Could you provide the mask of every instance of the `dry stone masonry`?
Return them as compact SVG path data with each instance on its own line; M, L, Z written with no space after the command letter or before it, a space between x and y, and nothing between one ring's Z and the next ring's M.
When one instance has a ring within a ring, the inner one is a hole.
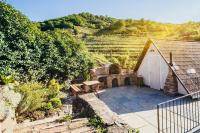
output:
M134 75L133 71L129 70L122 70L119 65L115 64L107 64L103 66L93 69L92 68L90 72L91 76L91 80L97 80L101 82L101 86L104 88L109 88L122 86L127 85L133 85L134 83Z
M177 80L174 74L170 68L169 71L165 84L164 89L164 93L167 95L176 95L178 92Z
M0 133L12 133L14 128L16 124L15 113L15 109L20 101L21 99L21 95L19 93L15 93L13 90L14 86L13 84L9 84L9 85L0 86Z

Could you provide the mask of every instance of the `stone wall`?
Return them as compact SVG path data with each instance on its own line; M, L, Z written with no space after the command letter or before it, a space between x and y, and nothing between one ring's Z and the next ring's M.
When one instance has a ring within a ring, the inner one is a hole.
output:
M115 74L111 75L108 75L107 80L107 84L108 88L112 88L112 81L113 79L117 79L118 81L118 86L125 86L125 78L130 78L130 85L134 85L135 83L135 78L134 74L123 74L125 75L119 74Z
M112 83L113 79L117 79L119 87L120 85L121 87L121 81L120 83L121 79L120 75L116 75L118 74L114 75L108 75L107 78L107 86L108 88L112 88Z
M167 95L176 95L178 92L178 85L176 77L171 69L169 67L169 71L165 84L164 89L164 93Z
M85 110L87 118L88 117L90 117L96 115L100 117L104 123L104 124L108 131L108 133L128 133L128 131L132 128L124 122L117 114L108 108L106 104L100 100L92 93L87 93L89 94L80 95L77 98L79 106L79 113L81 110ZM80 104L81 103L83 104Z
M134 73L130 75L131 79L131 85L136 85L137 83L137 75L138 74Z
M92 69L90 70L90 74L92 78L94 78L98 76L99 75L108 75L109 73L109 69L106 67L97 67L99 68Z
M137 76L133 71L127 70L122 70L119 65L113 64L108 64L106 65L98 68L92 69L90 70L91 80L97 80L101 82L101 88L105 89L106 88L111 88L113 87L113 83L111 82L114 82L118 85L114 86L114 87L127 85L125 81L125 79L128 79L128 85L136 85Z
M12 133L15 125L16 125L15 114L15 109L20 101L21 100L21 96L20 94L13 91L14 87L14 85L10 84L8 85L0 86L0 133Z
M5 119L1 122L0 123L0 133L12 133L14 129L15 125L16 127L16 122L15 117L14 117L9 113L8 113Z

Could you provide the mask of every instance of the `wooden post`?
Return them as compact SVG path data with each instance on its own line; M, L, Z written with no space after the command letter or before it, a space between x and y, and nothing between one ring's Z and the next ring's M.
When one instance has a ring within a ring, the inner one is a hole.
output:
M173 66L172 53L171 51L170 54L170 65Z

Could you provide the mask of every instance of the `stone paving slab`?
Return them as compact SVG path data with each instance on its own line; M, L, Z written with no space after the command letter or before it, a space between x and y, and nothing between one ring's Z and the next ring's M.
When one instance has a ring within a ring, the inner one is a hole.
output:
M135 86L127 86L129 87L124 87L112 88L104 90L100 92L99 93L100 100L101 100L114 112L127 124L131 127L134 128L138 128L140 131L140 133L157 133L157 114L156 105L162 102L172 99L176 97L171 97L164 95L162 91L160 91L146 87L139 88Z
M176 97L171 97L164 95L162 91L157 90L145 87L139 88L135 86L127 86L129 87L124 87L112 88L104 90L98 92L99 98L96 97L94 93L85 94L80 96L78 96L88 102L97 114L102 118L104 122L111 125L117 121L117 120L129 125L132 128L138 128L140 131L140 133L157 133L157 110L156 105L162 102L172 99Z
M79 96L82 99L88 102L88 104L92 107L96 114L100 116L104 122L108 125L112 125L117 122L119 123L128 124L128 129L129 127L134 128L138 128L141 133L157 133L157 115L156 104L172 99L176 97L165 96L162 91L160 91L144 87L145 88L138 88L134 86L130 86L128 87L122 87L114 88L103 90L99 92L99 98L93 93L84 94ZM45 126L44 130L42 130L44 133L49 132L63 131L68 133L68 130L66 130L67 125L57 125L53 123L53 129L51 125L46 125L38 126L38 128L43 129L42 126ZM164 125L167 125L165 132L170 130L174 131L173 127L169 129L169 125L165 122L169 123L179 125L184 121L185 116L179 116L178 123L175 121L171 121L168 117L164 123ZM92 128L83 126L84 127L78 128L72 124L70 129L75 128L74 133L83 132L89 132L94 130ZM164 113L169 113L172 107L168 107L168 111ZM181 131L181 125L179 127L178 131ZM198 118L195 114L194 119ZM180 107L180 105L177 105L176 108ZM175 120L178 117L175 115ZM82 125L86 121L83 121ZM36 124L42 124L37 122ZM77 123L75 124L79 127ZM126 133L127 130L123 133Z

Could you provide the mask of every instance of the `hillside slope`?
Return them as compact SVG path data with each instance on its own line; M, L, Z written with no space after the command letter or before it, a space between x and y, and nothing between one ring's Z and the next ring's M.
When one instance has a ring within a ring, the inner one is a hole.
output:
M88 13L82 13L78 14L75 14L60 18L45 21L39 23L41 30L45 31L48 30L67 30L77 38L78 38L82 41L84 41L89 51L95 55L98 55L102 57L104 56L108 61L117 63L121 64L122 67L127 68L133 68L138 57L144 45L148 38L154 39L175 40L193 40L197 41L200 40L200 23L190 22L182 24L178 24L162 23L157 22L143 19L137 20L130 19L126 20L117 19L105 16L99 16Z

